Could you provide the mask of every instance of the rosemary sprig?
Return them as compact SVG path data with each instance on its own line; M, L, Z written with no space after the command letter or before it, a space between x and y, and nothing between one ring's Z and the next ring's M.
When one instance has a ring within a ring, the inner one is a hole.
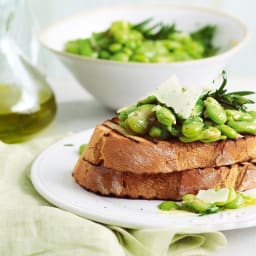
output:
M166 39L171 34L177 32L175 24L170 25L166 25L161 22L156 23L152 25L150 25L150 24L153 19L151 18L149 18L139 23L133 25L132 27L143 34L144 38L147 39L153 40L160 39Z
M223 81L219 88L215 91L214 92L210 92L203 96L203 98L205 98L209 96L215 98L218 102L222 104L222 106L226 108L240 110L244 111L247 109L245 105L247 104L251 104L255 103L254 101L244 96L246 96L251 95L256 93L253 91L238 91L227 93L227 89L225 88L227 83L227 79L226 74L223 70L222 75Z

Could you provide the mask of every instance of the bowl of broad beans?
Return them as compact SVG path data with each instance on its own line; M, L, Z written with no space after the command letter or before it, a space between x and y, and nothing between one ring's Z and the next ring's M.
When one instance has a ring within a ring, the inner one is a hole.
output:
M181 84L187 87L191 86L195 87L208 84L217 77L231 59L242 47L248 39L248 30L245 24L236 17L213 9L208 9L200 7L163 3L116 6L92 11L85 11L64 19L42 31L40 38L42 45L51 51L69 70L85 89L106 107L114 110L132 103L143 97L152 91L164 81L174 74L178 77Z

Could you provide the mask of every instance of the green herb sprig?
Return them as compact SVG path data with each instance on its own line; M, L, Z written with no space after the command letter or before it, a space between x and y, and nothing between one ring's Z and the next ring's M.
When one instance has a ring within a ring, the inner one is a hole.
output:
M170 25L166 25L161 22L155 23L157 24L150 25L150 23L153 19L151 18L149 18L139 23L133 25L132 28L142 33L145 39L155 40L160 39L164 39L168 38L169 35L173 33L178 32L178 30L176 30L176 25L174 24Z
M246 104L252 104L256 103L252 100L244 96L248 96L256 93L253 91L238 91L227 93L227 89L225 88L227 83L227 79L226 74L223 70L222 75L223 81L219 88L215 91L214 92L210 92L203 96L203 100L204 99L208 97L212 97L215 98L218 102L222 104L224 108L239 110L246 111L247 107L246 108Z
M215 35L217 30L217 26L215 25L206 25L198 30L193 32L190 34L192 38L193 39L199 42L203 45L205 50L204 52L204 56L207 57L215 55L219 49L219 48L214 46L213 44L213 40L214 36Z

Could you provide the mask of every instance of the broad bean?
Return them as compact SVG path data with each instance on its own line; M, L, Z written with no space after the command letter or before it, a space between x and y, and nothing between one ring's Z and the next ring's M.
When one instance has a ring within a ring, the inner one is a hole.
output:
M255 124L256 122L256 111L248 111L248 112L253 118L252 122L253 121Z
M154 126L152 127L151 127L149 131L149 135L153 138L160 139L162 140L167 139L167 138L169 134L167 130L165 129L167 128L162 127L158 127Z
M223 124L224 125L218 125L217 127L221 132L223 134L226 136L228 137L226 138L235 139L241 136L240 134L236 132L236 130L227 125Z
M141 134L141 135L146 133L149 123L146 117L136 112L133 112L129 117L127 120L127 124L130 129L137 134Z
M159 209L165 211L176 210L180 209L180 207L176 202L170 201L164 201L166 202L162 202L158 207Z
M167 127L168 130L171 131L172 125L175 124L176 124L176 120L175 116L169 108L163 107L159 105L157 105L154 109L158 122L162 124Z
M226 109L228 110L225 110L229 121L233 121L231 120L238 121L252 121L254 119L252 115L250 113L246 112L244 112L236 110Z
M146 104L144 105L138 106L134 111L129 114L127 120L127 124L131 131L132 131L138 134L145 134L148 130L150 124L152 120L151 119L151 118L153 114L152 110L154 106L155 105L150 104Z
M187 195L183 197L182 207L188 208L194 211L194 212L201 213L205 213L209 210L214 206L216 207L216 206L210 203L205 202L197 198L195 196Z
M96 58L98 57L98 53L93 50L90 44L90 40L88 39L83 39L85 40L80 40L79 42L80 54L88 57Z
M118 115L118 119L121 121L123 121L127 119L129 114L134 111L136 110L137 106L133 105L131 106L130 106L126 108L120 109Z
M185 137L194 137L199 136L203 129L204 125L202 118L194 116L195 117L191 117L185 120L182 126L182 132Z
M191 137L180 136L179 138L181 142L187 143L196 141L200 141L204 143L208 143L220 140L226 139L226 136L222 136L221 133L221 132L218 128L214 127L209 127L205 129L197 136Z
M206 108L206 110L205 110L208 117L213 121L218 124L224 124L227 120L227 115L223 107L218 102L218 101L211 97L207 97L207 98L204 102L204 104Z
M127 53L120 52L116 52L115 54L110 57L110 60L120 61L121 62L128 62L129 60L129 55L125 54Z
M218 128L214 127L211 127L204 129L201 134L200 139L201 142L207 143L217 141L224 138L221 136L221 132Z
M252 122L242 121L230 121L226 124L231 127L236 131L239 133L245 133L252 134L256 134L256 123Z
M114 43L110 45L109 44L108 50L109 48L109 51L113 52L117 52L121 50L122 48L122 44L118 43Z

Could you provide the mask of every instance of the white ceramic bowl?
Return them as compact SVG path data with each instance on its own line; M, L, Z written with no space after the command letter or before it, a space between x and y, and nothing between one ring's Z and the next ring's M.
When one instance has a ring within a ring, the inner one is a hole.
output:
M83 12L74 16L67 18L43 31L40 38L42 45L52 51L59 59L73 74L85 89L104 105L112 109L116 109L133 103L153 90L159 85L173 74L177 75L183 86L194 86L203 85L211 82L223 69L233 55L244 45L248 38L248 30L245 24L235 17L215 10L182 5L166 4L146 4L122 6ZM176 23L178 29L185 31L191 31L204 25L209 24L217 25L218 29L213 43L220 48L219 53L215 56L203 59L190 61L169 63L165 64L153 63L125 63L106 60L92 59L63 52L64 43L69 40L80 38L89 37L92 32L104 30L108 28L112 21L123 19L132 22L139 22L149 17L153 17L155 21L161 21L165 23Z

